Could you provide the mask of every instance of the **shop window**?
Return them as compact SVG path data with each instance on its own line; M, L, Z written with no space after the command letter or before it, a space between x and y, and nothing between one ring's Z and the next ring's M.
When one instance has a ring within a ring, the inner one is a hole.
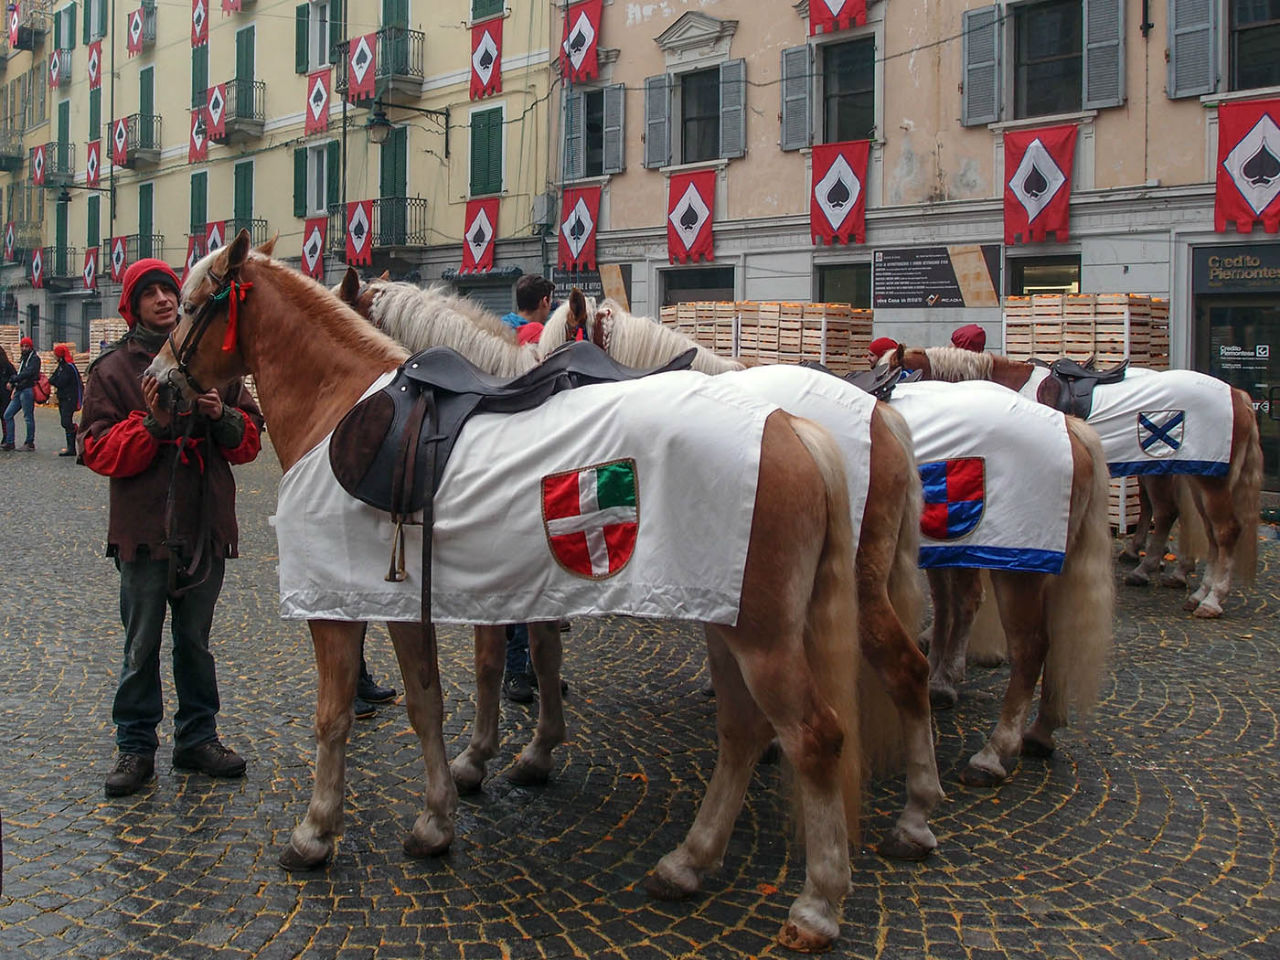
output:
M734 267L712 267L708 268L676 269L661 271L662 301L663 306L696 301L735 301Z
M1079 255L1039 257L1012 257L1008 259L1009 295L1027 296L1045 293L1080 293L1080 259Z

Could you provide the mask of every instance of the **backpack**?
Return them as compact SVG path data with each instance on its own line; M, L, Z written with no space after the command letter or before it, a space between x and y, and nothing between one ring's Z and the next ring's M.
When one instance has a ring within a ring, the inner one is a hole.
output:
M38 403L44 403L48 401L51 395L51 387L47 375L41 372L32 386L34 400Z

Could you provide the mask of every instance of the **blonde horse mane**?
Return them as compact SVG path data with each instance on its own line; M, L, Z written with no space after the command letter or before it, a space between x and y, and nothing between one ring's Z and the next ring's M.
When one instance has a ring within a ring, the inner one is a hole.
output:
M992 380L993 356L987 353L979 353L954 347L931 347L924 350L929 363L933 379L941 381L953 382L973 380Z
M369 318L378 328L413 352L435 346L445 346L456 350L481 369L498 376L513 376L526 372L539 363L539 355L533 347L519 345L514 330L481 305L438 284L424 289L410 283L374 280L369 284L373 291Z
M588 323L601 325L609 354L621 363L633 367L657 366L670 360L691 348L697 350L692 366L693 370L711 375L743 369L743 365L737 361L719 356L686 336L652 319L633 315L611 298L605 298L596 311L589 311Z

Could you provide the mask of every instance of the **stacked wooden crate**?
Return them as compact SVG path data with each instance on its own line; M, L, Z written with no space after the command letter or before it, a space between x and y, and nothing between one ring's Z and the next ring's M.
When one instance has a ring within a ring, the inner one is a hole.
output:
M20 328L16 325L0 326L0 346L4 349L10 360L16 366L20 351L20 343L21 337Z
M128 330L128 324L121 318L99 318L90 320L89 348L88 352L91 360L96 359L102 351L102 343L110 345L123 337Z
M1165 298L1152 297L1150 307L1150 327L1149 350L1146 366L1158 370L1169 370L1169 300Z
M738 356L762 363L797 363L807 360L823 361L838 374L862 368L871 338L872 315L870 310L854 310L848 304L738 301L734 302L695 303L664 307L661 312L661 322L722 356Z

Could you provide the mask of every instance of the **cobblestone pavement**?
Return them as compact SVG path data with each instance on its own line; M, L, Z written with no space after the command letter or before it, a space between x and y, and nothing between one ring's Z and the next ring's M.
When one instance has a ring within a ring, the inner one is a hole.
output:
M567 638L570 736L548 787L524 790L493 775L481 796L463 800L453 851L435 862L409 861L400 844L420 805L423 765L400 704L356 726L349 755L346 830L330 869L304 878L285 874L275 858L310 797L314 669L305 629L276 617L275 542L267 524L279 471L271 453L239 472L244 558L231 563L215 629L224 738L249 758L248 778L226 783L170 770L170 745L162 744L154 787L135 797L108 802L101 785L113 756L110 704L121 648L114 568L101 555L107 483L56 454L56 419L41 411L37 453L0 456L0 555L6 576L0 607L0 650L7 665L0 691L0 782L4 835L0 954L3 958L235 958L734 957L785 954L771 942L803 880L774 766L758 771L722 869L691 903L654 903L638 883L687 828L712 765L714 703L700 694L706 671L699 636L683 624L612 619L576 622ZM1026 760L1002 790L969 789L955 781L954 767L979 747L995 718L1003 671L973 670L959 709L938 717L938 756L949 795L934 819L941 847L927 863L903 866L858 849L837 957L1280 958L1280 884L1276 879L1280 768L1277 760L1280 632L1272 619L1280 590L1280 544L1265 543L1259 585L1232 600L1221 623L1197 622L1181 613L1171 592L1123 590L1114 661L1094 720L1062 735L1052 761ZM469 637L451 628L441 641L452 753L471 714ZM894 780L871 790L866 840L885 835L903 787ZM501 769L531 733L532 712L504 704ZM394 659L384 632L368 645L374 674L389 679Z

